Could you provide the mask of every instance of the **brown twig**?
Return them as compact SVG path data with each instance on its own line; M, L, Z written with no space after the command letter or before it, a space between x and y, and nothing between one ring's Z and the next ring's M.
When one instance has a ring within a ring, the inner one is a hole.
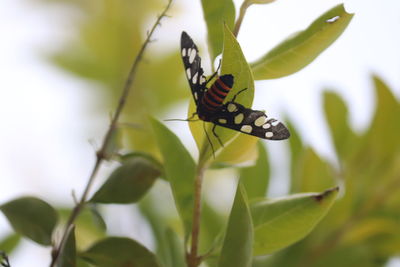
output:
M243 20L247 10L247 8L251 5L247 2L249 1L244 1L241 6L240 9L239 16L235 23L233 33L236 38L238 34Z
M79 202L76 204L67 221L61 240L58 245L53 251L53 255L50 267L55 266L61 251L65 243L67 237L68 231L80 213L83 207L85 206L89 192L102 162L107 158L106 151L113 134L117 126L118 120L124 107L132 86L138 66L143 56L144 52L151 40L152 35L163 17L167 16L166 13L169 9L173 0L169 0L167 5L162 13L158 16L156 21L149 32L134 61L129 72L121 95L115 113L112 118L109 128L104 138L103 143L96 155L96 161Z

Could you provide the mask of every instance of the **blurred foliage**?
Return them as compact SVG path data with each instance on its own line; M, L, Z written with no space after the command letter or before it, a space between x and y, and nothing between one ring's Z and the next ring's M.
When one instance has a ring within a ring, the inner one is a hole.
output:
M377 104L375 114L370 126L366 131L357 135L350 126L347 106L337 94L330 92L324 93L324 108L340 164L339 170L300 143L295 133L291 141L292 153L292 191L308 191L317 190L331 184L341 184L344 192L322 222L302 241L268 258L257 258L252 266L355 266L384 266L388 259L400 253L400 148L397 139L400 134L399 122L400 110L400 103L382 80L375 76L373 78L377 99Z
M239 167L240 178L230 213L219 209L207 198L203 202L202 228L200 234L200 251L208 255L205 259L207 266L250 266L257 267L280 266L383 266L388 259L400 253L400 147L397 140L400 135L400 104L385 83L377 77L373 77L377 100L375 115L369 128L364 133L355 133L349 123L347 106L336 93L325 92L323 105L337 155L339 166L322 158L311 148L305 145L293 126L288 144L291 152L291 193L306 192L321 192L289 196L278 199L265 198L270 180L270 164L263 144L239 135L235 141L225 147L215 160L222 164L215 167L225 168L250 159L256 163L252 166ZM179 52L177 35L176 49L165 51L162 39L154 42L141 64L122 120L141 125L140 129L132 129L123 133L129 149L134 151L130 156L146 158L145 174L154 169L157 174L151 173L151 181L131 199L122 202L138 202L141 213L150 225L154 239L154 254L137 241L123 237L108 237L105 222L97 206L87 205L67 235L59 266L68 266L78 254L77 266L88 266L81 258L99 266L125 266L129 265L178 267L185 266L185 252L191 225L193 201L193 178L198 166L176 135L156 119L148 120L148 113L159 115L178 101L189 98L190 91L183 81L183 70ZM72 1L68 0L41 1L48 3L59 2L71 6L76 15L77 38L70 40L65 47L50 57L57 65L73 74L97 83L112 105L116 105L132 61L144 40L148 23L166 3L160 0L143 1L103 0ZM306 56L303 62L293 62L292 70L296 71L309 63L343 32L351 18L339 5L318 19L307 30L277 46L274 51L283 54L288 46L295 47L307 37L322 34L315 29L320 23L332 30L329 40L321 38L317 47L313 42L297 51ZM43 245L49 245L56 218L52 207L35 198L42 208L41 215L24 212L24 207L14 208L15 202L2 204L1 209L18 233ZM239 76L232 62L237 62L247 72L243 81L249 87L251 96L254 90L252 73L234 37L229 31L232 21L223 30L225 35L224 52L234 51L235 55L226 55L221 69ZM213 29L213 24L220 23L220 17L212 15L213 1L202 1L207 27ZM20 240L18 235L9 235L0 241L0 248L10 253ZM208 38L212 46L211 58L221 50L221 37L214 33ZM46 229L44 237L37 238L37 230L31 218L37 219ZM271 54L267 53L261 64L274 74L274 64L267 65ZM135 184L131 184L132 177L125 176L129 178L125 188L118 187L119 192L131 191ZM236 159L235 146L240 150L250 150L245 158ZM223 15L232 18L232 1L225 0L228 6ZM64 222L71 209L57 210ZM107 200L114 199L109 185L105 184ZM41 223L47 213L52 215L51 224ZM264 80L267 76L262 68L257 75ZM151 156L155 154L162 159L161 164ZM332 17L336 11L342 12L340 18ZM161 173L164 179L153 179ZM276 250L280 250L272 255L264 255ZM171 11L168 15L179 16ZM335 188L340 185L339 194ZM294 59L290 53L286 57ZM266 3L271 1L252 1Z
M166 5L166 1L159 0L137 1L113 0L91 0L83 1L57 0L73 7L76 12L75 17L79 18L76 23L77 34L78 38L71 40L66 46L51 57L55 64L72 73L85 79L91 80L101 85L104 91L99 93L107 94L112 107L116 105L133 60L146 36L146 31L149 21L153 22L158 12ZM146 53L138 71L135 82L123 114L123 121L140 125L140 129L127 129L124 133L125 140L128 140L128 147L134 147L139 151L156 152L154 140L147 134L149 126L146 117L149 113L158 115L177 102L189 96L189 92L182 82L183 75L179 50L165 51L163 39L157 38L157 32L149 49L153 53ZM171 10L168 15L178 16L176 10ZM179 45L179 36L176 36L176 45ZM166 19L161 23L168 23Z

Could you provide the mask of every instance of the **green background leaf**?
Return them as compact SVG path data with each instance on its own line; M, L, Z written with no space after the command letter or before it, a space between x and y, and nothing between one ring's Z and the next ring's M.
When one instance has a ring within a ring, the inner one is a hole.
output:
M8 202L0 206L0 209L6 217L16 232L42 245L51 245L52 237L52 233L57 222L58 216L54 208L44 201L34 197L22 197Z
M267 152L262 142L260 140L257 147L258 151L258 157L255 163L255 165L248 167L241 168L240 173L240 181L244 186L246 190L249 199L251 200L255 198L265 197L267 193L268 189L269 179L270 175L270 171L268 157Z
M254 255L265 255L270 254L280 249L284 248L305 237L324 216L330 208L336 197L338 189L334 188L326 191L320 194L300 194L278 199L259 201L252 203L251 209L254 225L255 240L254 241Z
M134 240L122 237L109 237L98 242L81 254L84 259L100 267L107 267L111 266L120 267L128 266L147 267L158 267L160 266L155 256L145 247Z
M251 265L253 238L253 226L245 190L243 186L239 183L231 212L229 218L228 224L224 241L218 264L219 267L247 267Z
M292 74L302 69L310 63L322 52L327 48L343 33L353 16L345 11L343 4L333 8L322 15L317 19L306 29L289 38L274 48L261 58L255 62L251 64L255 79L260 80L278 78Z
M17 247L20 242L21 239L19 234L12 234L8 235L1 240L0 241L0 251L4 251L8 254L9 254Z
M210 56L211 62L215 59L217 55L221 54L222 49L223 45L223 24L226 23L231 30L234 24L235 18L235 8L234 4L232 0L221 0L217 1L211 0L202 0L203 13L204 17L207 27Z
M74 229L76 241L76 246L78 251L80 250L87 249L87 247L93 244L93 243L106 236L106 226L104 220L99 218L100 214L94 215L94 210L95 208L91 206L92 204L88 204L81 212L77 218L75 222L75 227ZM61 219L61 223L65 223L72 210L68 209L60 209L59 211Z
M138 202L151 187L156 179L161 173L161 171L158 166L145 158L136 157L128 161L124 162L124 164L113 171L106 181L94 195L90 201L98 203L117 203L124 204Z
M73 225L68 231L66 241L58 257L58 259L56 263L56 267L75 267L76 265L76 247L75 232L75 228Z
M193 197L195 170L195 163L189 153L180 141L176 135L165 126L155 119L151 119L151 121L158 144L162 155L163 155L165 172L167 178L170 182L171 187L177 208L183 222L186 236L188 235L191 229L193 212L193 204L194 202Z

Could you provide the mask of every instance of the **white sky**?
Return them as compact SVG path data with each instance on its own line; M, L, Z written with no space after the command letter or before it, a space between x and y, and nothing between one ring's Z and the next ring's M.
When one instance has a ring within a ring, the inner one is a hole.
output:
M1 89L0 94L0 118L2 127L0 133L0 204L21 195L35 195L53 202L67 204L71 203L71 190L75 188L79 192L83 187L93 163L93 146L89 141L99 144L108 123L108 114L99 115L95 109L106 105L103 98L95 94L94 85L70 76L45 62L38 52L55 49L64 40L73 36L73 24L65 20L69 14L58 8L39 10L24 0L1 0L0 5L0 60ZM300 129L304 139L326 157L332 158L333 152L323 119L320 105L321 91L325 88L331 88L340 93L349 105L352 126L359 131L368 126L374 107L374 98L369 73L378 73L400 96L400 1L349 0L344 2L348 11L356 13L347 30L333 45L304 70L286 78L256 83L255 108L267 110L273 117L280 118L285 110ZM318 16L342 1L326 0L278 0L275 4L250 7L238 38L249 61L256 59L289 35L305 28ZM158 33L158 40L166 40L168 49L178 49L180 31L187 30L204 50L205 32L199 1L181 1L174 1L186 14L166 20ZM12 258L13 266L45 266L48 262L49 250L41 248L26 240L23 247ZM269 150L276 154L278 160L287 156L284 144L269 144ZM0 215L0 237L11 231L5 219ZM194 147L187 130L182 130L180 134L188 146ZM285 192L279 182L274 188L279 192ZM287 175L278 171L277 176ZM186 117L181 113L174 117ZM391 267L399 266L394 261ZM236 1L238 10L240 1Z

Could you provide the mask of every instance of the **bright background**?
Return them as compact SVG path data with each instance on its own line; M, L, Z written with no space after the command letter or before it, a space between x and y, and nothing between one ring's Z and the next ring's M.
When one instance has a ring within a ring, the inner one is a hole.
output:
M64 72L47 61L44 55L56 49L67 40L76 38L74 29L79 24L80 16L62 5L38 5L36 1L20 0L2 0L0 4L0 75L1 79L0 102L0 203L22 195L34 195L55 204L71 205L71 191L76 190L78 195L84 186L94 161L94 152L99 145L108 125L109 114L104 114L104 110L112 110L105 98L95 89L101 85L82 80ZM309 66L297 73L281 79L257 82L254 109L265 109L272 117L279 118L286 115L293 119L304 139L325 157L334 162L335 158L323 118L320 101L322 90L329 89L339 92L347 102L350 109L351 123L356 131L361 131L368 126L375 106L370 74L377 73L400 97L400 1L355 0L351 1L317 0L280 0L270 5L250 7L246 16L238 38L247 59L253 61L292 33L305 28L318 16L335 5L344 2L347 11L356 14L343 35ZM202 21L200 1L181 1L174 1L174 9L168 13L174 17L164 21L163 26L157 32L157 39L165 43L165 49L179 49L179 37L182 30L189 32L195 41L204 49L206 28ZM22 246L11 256L12 266L46 266L49 261L49 250L40 247L29 241L23 241ZM285 178L287 174L278 171L271 190L273 195L280 195L286 192ZM186 124L173 125L174 129L188 147L194 147ZM285 145L273 143L271 151L277 155L270 160L279 161L286 158ZM0 215L0 237L10 232L10 227L4 217ZM186 102L182 107L170 112L181 119L186 116ZM399 262L391 261L390 267L400 266ZM235 1L237 10L242 1ZM149 26L153 20L149 17Z

